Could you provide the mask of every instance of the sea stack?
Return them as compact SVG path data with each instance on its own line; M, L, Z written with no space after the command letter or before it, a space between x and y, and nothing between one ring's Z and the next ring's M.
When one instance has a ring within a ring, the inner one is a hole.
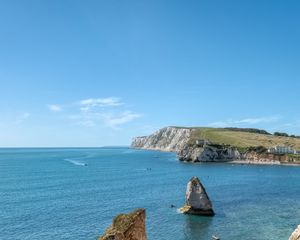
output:
M292 234L289 239L290 240L300 240L300 225L298 225L298 226Z
M190 214L208 216L214 216L214 212L212 206L212 204L208 196L204 187L201 183L198 177L192 177L190 181L188 182L186 192L186 202L185 206L180 209L181 212L186 214Z
M126 214L121 214L114 218L112 225L105 231L104 235L99 238L98 240L146 240L146 234L145 219L146 215L145 213L145 209L138 209Z

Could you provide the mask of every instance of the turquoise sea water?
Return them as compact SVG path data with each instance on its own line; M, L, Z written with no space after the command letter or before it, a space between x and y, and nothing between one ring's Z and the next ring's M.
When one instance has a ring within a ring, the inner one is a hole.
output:
M147 208L147 232L149 240L208 240L213 235L219 235L222 240L249 239L280 240L287 239L296 226L300 223L300 167L274 166L257 166L222 164L188 164L177 161L174 154L150 151L135 150L127 148L114 148L80 149L0 149L0 240L39 240L62 239L93 240L109 226L115 215L140 207ZM212 218L178 214L177 208L169 208L172 203L178 208L184 205L186 185L191 176L198 176L204 184L213 204L216 216Z

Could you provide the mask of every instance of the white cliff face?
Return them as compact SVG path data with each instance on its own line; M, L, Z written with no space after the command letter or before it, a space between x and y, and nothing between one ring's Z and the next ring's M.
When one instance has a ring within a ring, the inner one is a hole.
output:
M167 127L162 129L161 129L153 134L143 137L138 137L134 138L132 143L132 147L137 148L153 150L169 151L173 152L177 152L186 147L190 138L193 129L185 128Z
M300 225L298 225L298 226L292 234L289 239L290 240L300 240Z

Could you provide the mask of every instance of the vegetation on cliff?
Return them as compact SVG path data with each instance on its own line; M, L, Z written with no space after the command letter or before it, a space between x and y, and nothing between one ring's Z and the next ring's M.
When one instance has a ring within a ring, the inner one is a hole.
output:
M197 139L205 139L215 144L229 145L241 150L246 149L252 147L259 147L270 148L276 146L289 146L295 149L300 149L300 139L291 137L283 136L277 136L269 134L262 134L262 130L259 132L251 131L253 132L246 131L242 131L238 129L224 128L209 128L202 127L198 128L194 128L189 141L189 144L194 145Z
M242 160L254 162L281 162L286 163L290 162L295 163L299 162L298 153L291 156L282 153L270 152L267 150L280 146L294 151L289 153L295 153L294 150L300 150L300 139L289 136L279 136L273 135L264 130L249 128L244 129L238 128L219 128L197 127L185 128L187 127L167 127L161 129L150 135L145 137L138 137L133 139L132 147L146 149L176 152L178 159L182 161L206 162L238 161Z
M270 133L265 130L253 128L242 128L230 127L226 127L228 128L223 128L225 129L233 131L242 132L256 133L261 134L271 135Z

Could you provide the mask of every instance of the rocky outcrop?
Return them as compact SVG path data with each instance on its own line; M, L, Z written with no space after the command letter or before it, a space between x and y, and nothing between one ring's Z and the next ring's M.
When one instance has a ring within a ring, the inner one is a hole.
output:
M300 240L300 225L298 225L298 226L292 234L289 239L290 240Z
M167 151L176 152L182 149L187 145L193 130L189 128L166 127L148 136L141 137L137 137L133 139L131 146L135 148L154 150Z
M209 216L213 216L214 214L211 201L210 200L203 185L202 185L200 181L197 177L194 177L188 182L186 192L186 202L185 206L180 209L181 212L187 214L191 214Z
M198 160L199 155L203 152L203 148L200 148L196 146L186 145L184 147L176 152L177 154L177 156L180 161L188 161L197 162Z
M116 217L113 221L112 225L107 229L103 236L102 236L97 240L146 240L146 234L145 219L146 215L145 213L145 209L139 209L127 214L121 214Z
M240 159L241 156L239 152L234 148L230 146L220 145L216 145L210 144L212 145L207 145L203 150L201 154L198 156L197 160L200 161L230 161Z
M203 150L199 156L197 157L197 161L205 161L203 162L213 161L217 162L224 161L230 161L240 159L241 156L239 152L234 148L230 146L222 145L211 144L204 147Z
M267 153L258 153L254 151L251 151L244 154L244 160L248 162L248 163L259 164L268 164L266 163L278 164L290 161L288 155L281 154Z
M239 152L239 151L234 148L230 146L224 145L210 144L206 144L206 145L202 147L192 146L186 146L182 149L177 152L177 157L178 155L179 160L183 161L202 162L222 162L227 161L240 160L242 156Z

